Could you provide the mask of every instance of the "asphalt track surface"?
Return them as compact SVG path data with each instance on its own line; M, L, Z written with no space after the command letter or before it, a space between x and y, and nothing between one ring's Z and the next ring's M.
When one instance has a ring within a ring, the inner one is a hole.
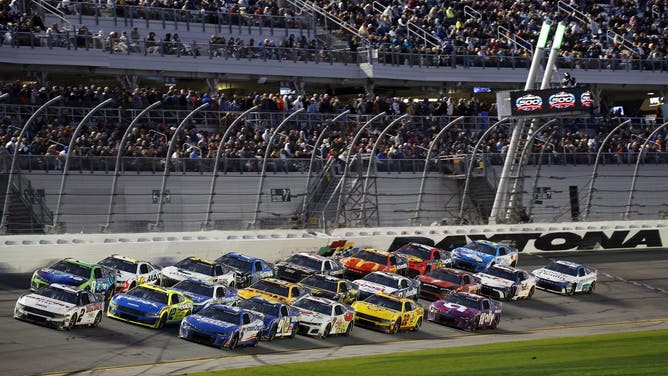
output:
M502 320L497 329L472 333L428 322L417 332L400 332L394 336L356 327L350 337L311 338L299 335L293 339L278 339L272 342L261 342L257 347L243 348L232 351L218 349L179 339L176 326L155 330L105 318L98 328L79 328L66 332L16 320L11 315L16 300L23 290L14 286L23 284L27 288L27 279L9 280L3 277L0 293L0 375L64 374L125 375L159 375L232 368L310 360L328 359L360 355L528 339L668 328L668 251L629 250L610 252L596 251L562 254L554 253L538 255L521 254L519 266L529 271L545 265L549 259L565 259L590 265L600 270L596 291L591 295L562 296L538 290L531 300L504 302ZM424 307L429 302L419 301Z

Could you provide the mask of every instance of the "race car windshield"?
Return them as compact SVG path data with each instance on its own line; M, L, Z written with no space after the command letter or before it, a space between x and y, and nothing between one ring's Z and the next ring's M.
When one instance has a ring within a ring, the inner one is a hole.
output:
M484 272L486 274L504 279L509 280L516 280L515 275L513 272L503 269L495 267L491 267Z
M577 269L574 267L555 262L551 262L544 268L546 269L554 271L572 276L577 276Z
M249 260L239 258L228 255L224 255L219 258L216 261L233 268L241 271L250 273L252 270L252 262Z
M389 309L400 312L402 309L402 302L398 300L391 299L380 295L372 295L365 300L365 302L371 304Z
M427 276L437 279L450 282L452 283L459 284L460 282L460 276L456 274L454 274L441 270L436 269L438 270L434 270L427 274Z
M57 288L50 286L44 286L44 287L37 289L35 293L38 295L42 296L56 300L66 302L72 304L78 304L78 297L76 293L69 291Z
M496 255L496 248L487 244L483 243L475 242L470 242L462 248L466 248L484 253L490 255Z
M380 264L384 264L383 265L387 263L387 256L363 250L361 250L354 255L354 257L360 258L360 259Z
M471 299L465 297L460 295L450 295L444 300L447 302L452 303L471 308L479 310L481 309L481 303L478 301Z
M240 318L240 314L223 310L215 307L216 306L210 306L206 308L199 312L199 315L216 320L234 324L239 325L241 321Z
M261 281L256 282L252 287L258 290L264 291L270 293L282 296L288 296L288 291L289 291L287 286L281 285L263 280L259 280Z
M400 253L413 256L419 258L423 260L429 260L431 256L431 250L426 248L411 244L407 244L396 251Z
M172 287L175 289L182 290L194 294L212 297L213 295L213 285L206 285L188 280L183 281L179 282Z
M250 310L272 316L279 317L279 306L271 304L259 302L251 300L242 300L236 305L241 308Z
M137 270L136 264L131 261L109 257L99 262L100 265L108 266L108 267L134 274Z
M215 271L214 264L206 262L202 260L185 259L175 264L177 268L197 273L211 276L215 276Z
M302 284L307 286L324 290L329 291L337 292L338 288L338 283L335 281L314 277L316 276L311 276L304 279L301 283Z
M305 267L310 269L319 270L321 269L321 263L319 260L303 255L295 254L290 257L285 262L290 263Z
M295 303L294 306L300 308L307 310L316 312L327 315L331 315L331 306L319 301L306 298L308 299L302 299Z
M379 284L390 287L397 288L399 287L399 279L392 278L382 274L371 273L362 278L362 280L370 282Z
M90 267L85 266L65 261L60 261L49 268L71 274L88 279L91 276Z
M154 302L166 305L168 304L168 294L164 292L143 287L139 286L129 291L127 294L133 296Z

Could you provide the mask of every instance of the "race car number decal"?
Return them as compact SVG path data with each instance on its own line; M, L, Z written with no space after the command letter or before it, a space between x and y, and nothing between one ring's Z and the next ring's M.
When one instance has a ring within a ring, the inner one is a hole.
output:
M467 307L454 303L446 302L444 304L447 308L456 310L459 312L465 312L467 308Z
M480 315L480 323L489 323L493 320L494 316L495 315L491 312L485 312Z

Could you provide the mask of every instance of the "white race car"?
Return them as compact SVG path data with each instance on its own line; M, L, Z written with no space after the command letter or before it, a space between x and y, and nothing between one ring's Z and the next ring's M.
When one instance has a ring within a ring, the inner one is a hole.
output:
M597 270L588 266L575 263L568 261L559 260L551 262L544 267L533 271L532 273L536 278L536 286L541 289L558 293L572 295L576 293L592 293L596 285L597 279Z
M194 279L207 282L224 284L228 286L234 287L236 279L236 272L232 269L218 262L208 260L195 257L187 257L174 265L165 267L161 269L162 277L162 282L164 286L171 286L181 281L189 279Z
M324 338L330 335L338 334L349 335L354 327L355 312L352 307L326 298L311 296L305 296L296 301L292 306L300 310L299 332L302 334Z
M500 265L493 265L484 272L476 273L475 278L482 284L478 294L498 299L512 300L523 299L528 299L532 297L536 288L536 281L534 277L524 270L508 266Z
M407 277L392 273L378 271L367 274L363 279L354 280L352 284L356 285L359 291L359 296L358 300L363 300L372 295L378 293L384 293L397 296L403 298L409 298L417 301L419 294L420 282Z
M114 254L98 262L98 264L103 265L117 271L115 292L125 292L134 287L141 284L160 285L161 273L160 268L146 261L141 261L128 257L116 254Z
M104 306L103 301L91 292L74 287L60 284L51 284L37 289L35 292L22 295L17 301L14 311L14 318L54 326L62 330L69 330L77 326L97 326L101 321L103 314Z

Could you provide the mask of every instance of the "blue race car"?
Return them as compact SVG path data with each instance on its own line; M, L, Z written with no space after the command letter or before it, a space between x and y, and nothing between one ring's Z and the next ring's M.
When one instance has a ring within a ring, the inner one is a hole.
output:
M262 259L251 257L235 252L229 252L215 260L216 261L233 269L236 273L236 278L235 287L240 288L248 287L257 281L264 278L271 278L275 276L274 267L272 264Z
M107 316L116 319L154 328L161 328L167 324L180 322L185 317L191 314L193 307L193 302L187 297L183 293L166 288L144 284L136 287L125 293L116 294L111 300L107 312Z
M473 272L481 272L493 265L506 265L514 267L517 265L518 253L516 249L508 245L482 240L476 240L468 243L462 247L458 247L452 250L451 255L453 267Z
M196 314L188 316L182 320L178 337L201 343L222 348L226 348L233 350L238 346L254 346L259 342L264 326L262 319L254 312L237 307L232 307L218 304L214 304L206 307Z
M275 337L287 337L294 338L299 328L299 324L300 312L296 309L286 304L273 302L257 297L253 297L245 300L240 300L236 306L256 312L262 317L265 327L262 334L262 340L272 341Z
M181 292L193 301L193 313L198 312L207 305L212 304L234 305L238 297L236 289L221 283L212 283L193 279L190 279L179 282L169 289Z

